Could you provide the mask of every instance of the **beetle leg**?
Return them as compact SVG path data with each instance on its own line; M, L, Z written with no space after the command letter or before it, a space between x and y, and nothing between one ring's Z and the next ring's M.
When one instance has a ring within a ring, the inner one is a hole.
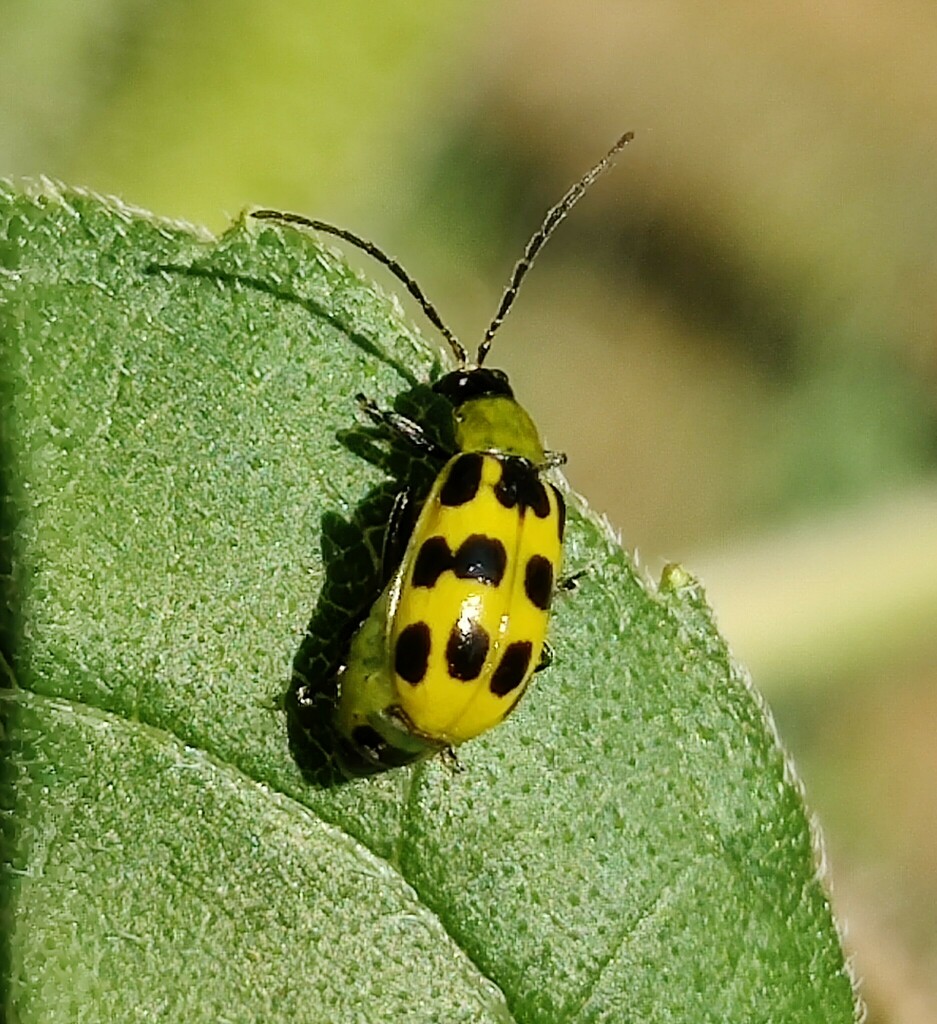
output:
M554 659L554 653L552 647L549 643L545 642L542 647L539 661L534 670L535 673L541 672L552 664Z
M544 453L544 459L541 465L543 469L549 469L558 467L566 464L567 460L567 455L563 452L549 450Z
M380 409L374 401L360 393L355 396L361 411L377 425L391 431L404 439L417 451L439 461L445 462L449 458L449 454L428 436L426 432L419 423L393 411Z
M571 592L577 589L579 580L588 575L589 569L583 569L569 575L561 577L557 580L556 587L556 591Z
M413 492L408 489L399 492L394 499L385 533L382 554L382 584L386 585L401 563L420 510L420 505L415 499Z
M440 751L440 757L444 764L452 771L456 773L461 773L466 770L465 766L460 760L454 747L452 746L447 746Z

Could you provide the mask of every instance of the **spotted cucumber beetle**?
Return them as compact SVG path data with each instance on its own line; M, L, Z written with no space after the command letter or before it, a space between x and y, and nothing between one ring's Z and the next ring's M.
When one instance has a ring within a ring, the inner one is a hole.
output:
M453 748L501 723L517 704L535 672L550 662L546 636L550 606L557 584L565 523L565 505L561 492L543 477L544 471L564 463L565 455L545 450L534 421L515 399L505 372L484 366L491 344L539 250L574 205L634 135L629 131L550 209L520 258L473 361L410 274L372 243L344 229L299 215L270 210L254 211L252 217L309 228L341 238L378 260L401 281L448 343L458 366L432 383L432 390L451 403L456 451L443 450L421 424L357 396L360 407L373 422L399 434L414 448L438 462L439 473L408 534L404 526L410 494L399 494L385 540L385 551L403 551L399 558L392 557L385 588L355 631L338 673L333 722L339 766L349 777L372 774Z

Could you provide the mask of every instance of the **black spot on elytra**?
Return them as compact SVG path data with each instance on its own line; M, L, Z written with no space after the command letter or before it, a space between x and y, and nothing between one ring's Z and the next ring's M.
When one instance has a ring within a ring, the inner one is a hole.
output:
M503 579L507 563L507 553L502 541L482 534L474 534L465 539L453 555L444 537L434 536L423 542L417 555L412 576L412 586L432 588L444 571L451 570L458 579L474 580L497 587Z
M459 457L453 463L439 494L440 503L445 506L456 507L465 504L474 499L480 486L484 457L479 453L469 453Z
M536 467L526 459L515 457L501 458L502 475L494 490L497 500L508 509L517 507L522 514L530 508L538 518L546 518L550 512L550 505L546 489L540 480Z
M548 559L540 555L533 555L527 562L524 582L525 592L529 600L538 608L545 611L550 607L552 597L554 580L552 564Z
M551 485L556 499L557 505L558 522L557 526L558 530L558 538L561 544L564 537L566 521L566 505L563 496L555 486Z
M442 536L434 536L425 541L421 546L417 555L412 576L412 586L429 588L435 585L440 575L452 566L452 555L448 544Z
M395 670L398 675L408 682L415 685L421 682L427 671L431 642L430 628L426 622L418 622L409 625L403 629L397 640L395 651Z
M460 545L453 559L453 570L458 579L473 579L497 587L503 578L507 563L506 549L501 541L481 534L472 534Z
M469 622L464 629L457 623L451 630L446 649L446 655L449 673L452 678L464 681L471 681L478 677L485 663L490 643L488 634L484 628L475 622Z
M492 676L489 684L491 692L497 696L503 696L511 692L522 684L527 674L530 664L532 652L532 644L528 641L513 642L506 648L498 666Z

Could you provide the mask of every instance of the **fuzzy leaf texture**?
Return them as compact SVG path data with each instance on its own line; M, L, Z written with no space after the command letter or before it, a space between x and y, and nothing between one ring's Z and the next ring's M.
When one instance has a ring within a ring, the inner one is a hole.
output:
M382 527L399 477L424 474L362 423L353 395L361 390L385 407L415 402L437 366L396 305L349 269L336 250L299 231L242 219L219 239L91 195L46 184L0 187L0 284L2 288L3 534L3 885L6 1010L19 1024L142 1020L314 1022L850 1022L857 1002L823 884L810 819L765 710L718 635L698 583L676 567L655 588L642 579L607 527L571 494L566 569L589 568L576 593L558 599L550 631L556 658L505 724L460 748L461 771L441 759L347 783L316 776L283 710L294 672L320 672L373 592Z

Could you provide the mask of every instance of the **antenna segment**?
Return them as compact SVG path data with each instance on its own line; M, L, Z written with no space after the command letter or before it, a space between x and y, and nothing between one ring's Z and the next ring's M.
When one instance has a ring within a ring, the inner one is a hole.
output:
M427 317L441 333L448 343L457 361L464 366L468 361L467 351L444 323L441 317L415 280L397 260L386 254L372 242L362 238L347 230L322 221L308 218L298 214L265 209L256 211L250 215L254 218L298 225L336 236L357 247L388 268L405 286L418 303Z
M559 202L548 211L542 224L528 242L523 255L515 265L511 279L503 295L498 309L478 349L476 364L481 367L490 349L492 340L508 313L517 295L520 285L538 253L556 228L593 183L610 165L615 155L633 140L634 133L630 131L622 135L603 158L569 189Z
M540 227L529 240L522 256L515 265L509 284L503 294L497 311L477 351L476 366L481 366L488 355L494 337L513 305L521 284L539 252L557 227L594 182L611 164L614 157L634 138L634 133L630 131L622 135L601 160L570 188L558 203L549 209ZM344 229L325 222L293 213L264 209L252 212L254 218L301 226L338 237L363 251L383 265L403 284L418 303L430 322L438 329L449 345L460 367L468 367L468 352L445 324L435 307L425 295L415 280L398 261L385 253L372 242Z

